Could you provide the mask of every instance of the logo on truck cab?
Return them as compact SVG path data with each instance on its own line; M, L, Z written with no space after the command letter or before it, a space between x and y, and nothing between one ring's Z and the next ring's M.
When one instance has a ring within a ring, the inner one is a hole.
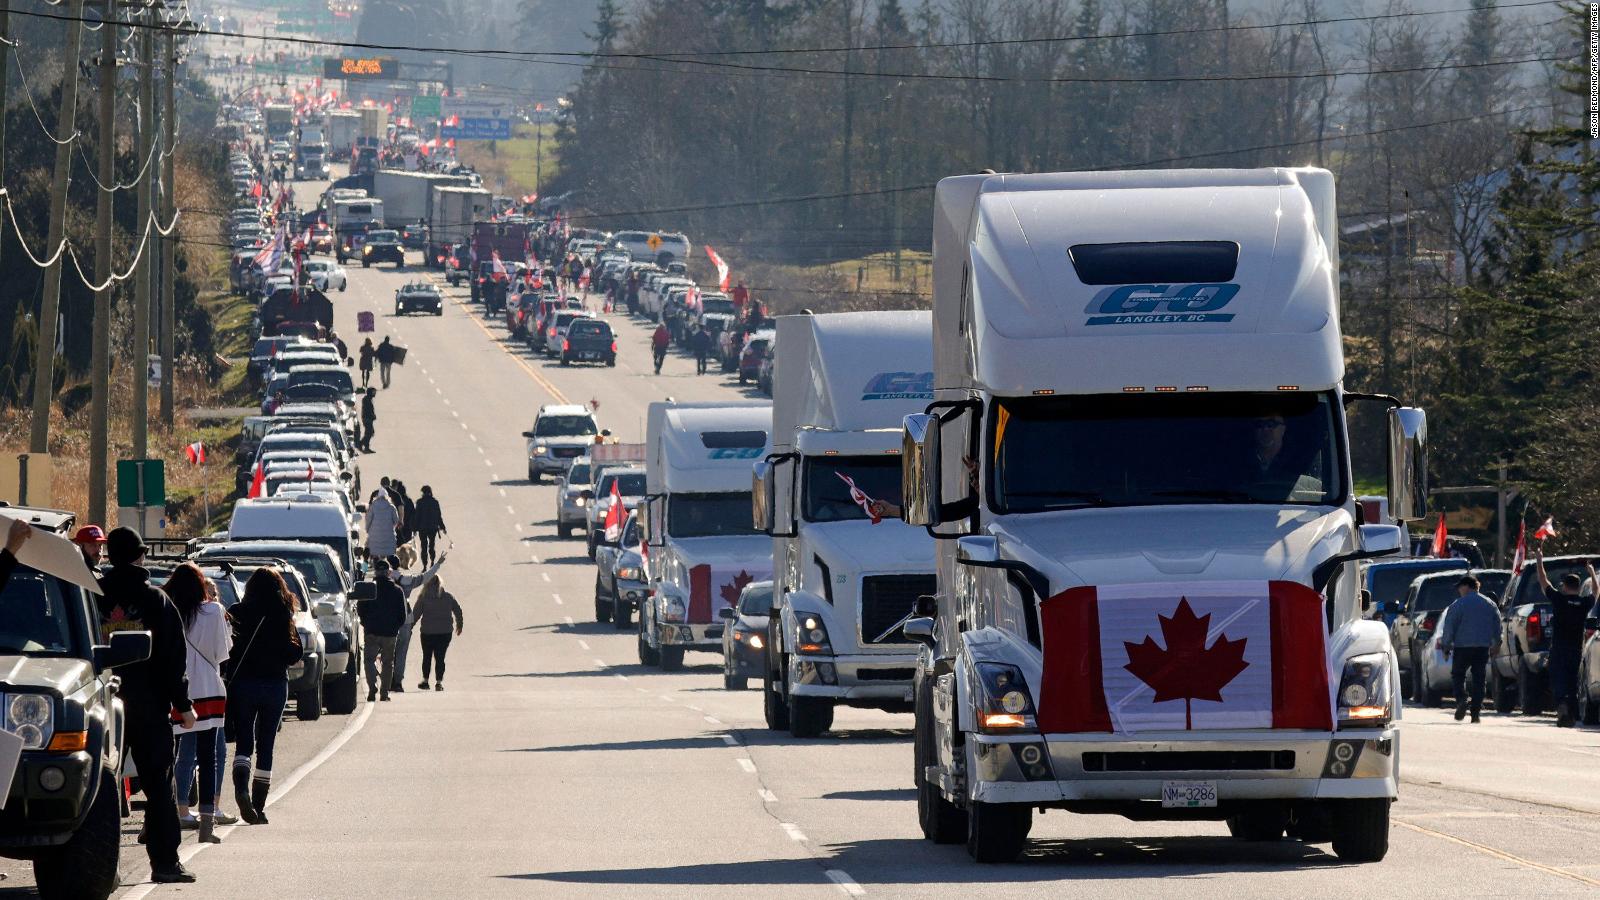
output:
M1215 322L1230 322L1235 314L1216 312L1228 304L1239 291L1239 285L1231 283L1218 284L1161 284L1123 285L1105 288L1096 294L1084 311L1090 315L1086 325L1159 324Z
M933 372L880 372L873 376L863 388L862 400L913 399L932 400Z

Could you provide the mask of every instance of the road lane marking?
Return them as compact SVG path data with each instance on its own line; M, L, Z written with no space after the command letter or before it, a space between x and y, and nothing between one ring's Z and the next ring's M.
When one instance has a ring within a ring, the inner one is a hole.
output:
M797 842L806 842L808 839L802 830L796 825L792 823L781 822L780 825L787 835L793 840Z
M522 523L514 523L514 527L517 532L521 533L524 529ZM533 560L536 562L538 560Z
M503 487L498 489L500 496L504 497L508 496L506 491Z
M696 706L690 703L688 706L689 709L694 711L703 713L704 712L703 708Z
M605 668L607 667L607 663L602 659L598 658L594 658L593 661L598 667Z
M763 788L758 790L758 795L765 803L776 803L777 799L774 793L767 789Z
M715 726L720 726L724 723L715 717L713 716L707 715L702 718L709 724Z
M469 431L469 439L473 441L474 443L478 443L478 439L475 434ZM479 448L482 453L481 446L480 448Z
M1600 887L1600 879L1592 878L1560 868L1540 863L1482 844L1399 819L1393 819L1394 824L1426 835L1473 849L1492 857L1537 871L1589 885Z
M581 649L588 651L591 649L590 645L584 640L580 639L578 643Z
M545 572L540 572L541 576L543 580L547 583L551 581L549 574Z
M613 673L614 677L618 678L619 680L628 681L628 676L624 674L620 673Z
M536 564L540 564L540 558L536 555L531 555L531 561ZM519 529L520 531L520 526Z
M843 870L835 869L829 869L824 872L844 894L851 896L864 896L866 892L856 881Z
M664 695L659 695L659 699L665 702L673 703L677 701L669 695L662 694Z
M468 319L479 328L492 343L499 345L508 358L522 369L559 404L566 404L571 403L563 393L522 359L509 349L503 346L500 341L476 315L471 315L467 303L463 303L459 298L452 298L456 304L469 312Z
M737 741L731 734L723 734L719 737L729 746L738 746Z
M514 516L516 515L514 508L510 505L508 505L505 507L508 513Z
M451 412L452 416L459 419L460 415L459 412L452 409ZM468 427L463 423L462 424L463 431Z
M485 458L483 461L486 467L492 467L492 463L489 459Z
M565 616L564 619L565 623L569 626L575 625L574 619L570 616Z
M562 605L563 602L559 594L552 594L552 597L557 605Z
M756 774L756 766L752 761L746 758L741 757L736 760L740 767L748 774Z

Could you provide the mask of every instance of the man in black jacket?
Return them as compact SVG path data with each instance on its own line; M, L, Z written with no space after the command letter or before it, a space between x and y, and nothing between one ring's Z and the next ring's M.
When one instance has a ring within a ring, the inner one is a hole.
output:
M364 629L364 659L365 677L368 688L367 701L379 699L379 680L381 675L381 700L387 702L394 672L397 637L409 614L402 590L389 576L390 563L381 559L375 563L376 597L358 601L358 614Z
M413 527L420 540L420 562L426 569L437 556L435 546L438 534L447 531L442 519L442 510L429 485L424 485L421 489L421 497L416 501Z
M107 555L112 567L101 578L100 618L103 635L122 630L149 630L153 639L149 659L117 669L121 680L119 694L125 705L127 742L147 798L144 833L155 883L195 882L195 877L179 863L178 850L181 838L173 787L174 741L170 712L178 712L183 728L194 727L195 717L188 694L185 629L177 608L163 592L149 584L149 572L141 565L147 549L137 532L125 527L112 530L107 538Z

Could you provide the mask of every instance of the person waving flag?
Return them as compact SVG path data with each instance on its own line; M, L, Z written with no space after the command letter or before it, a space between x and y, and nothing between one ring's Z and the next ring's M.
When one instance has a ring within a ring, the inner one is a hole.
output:
M868 514L873 525L880 524L881 518L875 511L875 501L857 486L853 479L841 472L834 473L848 486L851 500L863 509Z

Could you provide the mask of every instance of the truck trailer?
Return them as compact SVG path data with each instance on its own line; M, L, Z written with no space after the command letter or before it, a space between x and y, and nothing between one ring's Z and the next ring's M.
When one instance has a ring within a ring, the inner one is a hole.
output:
M1362 617L1357 562L1402 551L1406 522L1424 515L1426 415L1389 398L1346 392L1339 320L1337 225L1333 176L1320 168L966 175L939 181L934 204L934 402L903 424L903 517L936 537L937 608L904 624L903 633L923 644L916 675L913 773L923 834L935 842L963 842L978 862L1010 861L1024 848L1035 808L1122 815L1135 821L1221 819L1237 839L1328 841L1343 861L1377 861L1387 853L1390 808L1397 795L1401 709L1395 657L1382 624ZM1352 491L1345 406L1373 402L1387 405L1390 513L1400 521L1366 522Z
M361 114L354 110L334 110L326 113L324 121L325 127L325 137L330 149L330 158L339 161L350 161L353 148L361 132Z
M426 265L444 269L448 260L458 247L466 244L472 236L473 224L488 217L491 197L490 192L479 187L435 184L431 186L432 197L430 203L429 242L425 252ZM459 260L463 266L467 260Z

